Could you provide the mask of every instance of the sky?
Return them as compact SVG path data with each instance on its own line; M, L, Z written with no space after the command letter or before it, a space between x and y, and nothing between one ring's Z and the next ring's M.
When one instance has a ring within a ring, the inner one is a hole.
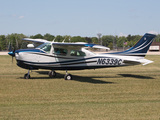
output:
M86 37L96 37L98 32L104 35L111 35L126 36L130 34L133 35L143 35L147 32L154 33L160 33L160 0L0 0L0 35L6 35L14 33L23 34L28 36L33 35L40 34L44 35L44 34L48 33L55 36L60 35L64 36L66 35Z

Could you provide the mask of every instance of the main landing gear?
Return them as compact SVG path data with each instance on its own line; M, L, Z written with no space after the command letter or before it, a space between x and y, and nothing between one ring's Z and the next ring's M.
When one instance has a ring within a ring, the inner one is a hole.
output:
M72 80L72 75L67 73L67 69L66 72L66 73L64 77L65 80Z
M54 70L50 70L52 71L48 71L50 72L48 73L49 77L53 78L56 77L56 72ZM67 69L66 72L66 73L64 77L65 80L72 80L72 75L67 73ZM24 75L24 79L30 79L31 78L30 74L30 70L27 71L29 72Z
M56 77L56 72L52 70L51 71L50 70L48 74L49 76L50 77Z
M72 75L67 73L67 69L66 72L66 73L64 77L65 80L72 80ZM56 77L56 72L54 70L50 70L52 71L48 71L50 72L48 73L49 77Z

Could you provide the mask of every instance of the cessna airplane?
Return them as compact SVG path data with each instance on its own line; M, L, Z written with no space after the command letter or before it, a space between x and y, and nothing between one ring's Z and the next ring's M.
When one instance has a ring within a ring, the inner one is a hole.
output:
M25 40L34 42L38 42L45 43L33 49L23 49L9 52L8 54L16 58L17 62L17 65L22 68L28 69L28 73L24 75L25 80L30 78L30 70L47 69L51 70L49 73L49 77L55 77L56 75L55 69L56 70L65 70L66 72L65 76L64 77L65 80L70 80L72 79L72 75L67 73L67 70L73 70L94 69L100 68L115 67L120 67L136 65L141 64L145 65L154 62L144 58L153 40L156 36L157 35L146 33L135 45L128 50L121 52L96 54L90 51L85 49L85 47L98 48L109 49L109 48L102 46L94 44L82 43L68 43L50 42L46 40L39 39L35 39L25 38L21 40Z

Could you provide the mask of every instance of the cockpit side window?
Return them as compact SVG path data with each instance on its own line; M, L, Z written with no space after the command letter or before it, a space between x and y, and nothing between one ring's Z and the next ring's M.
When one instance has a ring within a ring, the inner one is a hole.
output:
M48 53L50 53L51 48L51 44L49 43L45 44L44 44L38 47L36 47Z
M71 56L75 56L82 57L87 55L84 53L85 52L75 50L71 50L70 54Z
M54 48L54 53L53 54L66 56L67 54L67 49L59 48Z

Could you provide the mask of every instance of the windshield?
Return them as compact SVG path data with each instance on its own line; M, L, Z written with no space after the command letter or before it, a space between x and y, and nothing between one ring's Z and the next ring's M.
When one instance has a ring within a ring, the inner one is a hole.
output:
M37 47L37 49L40 49L48 53L50 53L51 48L51 44L49 43L45 43Z

